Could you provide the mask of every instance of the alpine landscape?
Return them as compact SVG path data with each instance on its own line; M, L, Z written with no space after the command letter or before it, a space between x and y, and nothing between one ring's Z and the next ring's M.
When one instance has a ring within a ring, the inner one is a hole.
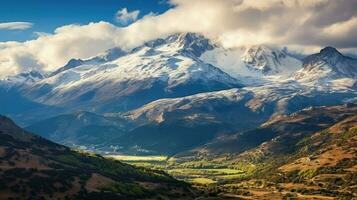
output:
M63 200L169 199L223 200L228 199L297 199L302 200L357 199L357 2L353 0L334 1L330 0L270 0L264 1L242 0L177 0L161 1L128 0L86 1L82 0L57 2L37 0L15 2L4 0L0 9L0 113L0 200L59 199Z

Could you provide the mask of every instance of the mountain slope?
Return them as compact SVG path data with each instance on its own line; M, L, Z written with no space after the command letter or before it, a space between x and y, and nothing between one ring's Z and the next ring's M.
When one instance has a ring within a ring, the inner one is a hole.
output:
M150 199L155 198L184 199L193 199L193 194L186 185L176 181L160 171L153 171L145 169L137 168L112 160L107 160L97 155L82 154L72 151L66 147L53 143L41 138L28 133L17 126L10 120L4 117L0 117L0 193L1 199L13 198L26 199L30 198L43 199Z
M314 195L318 194L322 196L328 196L340 199L352 199L356 198L357 156L357 114L353 108L354 115L347 115L326 129L316 132L294 142L290 145L294 145L293 151L286 151L287 148L275 148L283 144L278 144L282 139L276 141L277 144L271 146L267 144L268 150L274 154L268 156L270 164L270 171L267 170L261 173L258 177L266 179L275 183L283 190L292 190L293 187L297 194L308 195ZM272 162L274 156L275 160L277 156L284 158L279 161ZM306 185L310 187L301 187Z

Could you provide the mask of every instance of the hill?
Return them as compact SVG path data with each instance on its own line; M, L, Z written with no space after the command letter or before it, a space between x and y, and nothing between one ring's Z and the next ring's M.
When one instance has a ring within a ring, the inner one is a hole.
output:
M141 168L137 168L117 161L106 159L98 155L75 152L66 147L56 144L25 131L13 123L10 119L0 116L0 199L151 199L155 198L172 199L193 199L194 193L189 186L184 183L177 181L163 172Z

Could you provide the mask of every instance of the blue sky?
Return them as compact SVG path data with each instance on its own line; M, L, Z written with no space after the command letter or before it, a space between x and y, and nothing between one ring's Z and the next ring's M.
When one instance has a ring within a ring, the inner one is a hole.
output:
M35 38L36 36L35 32L46 32L51 33L56 28L61 26L75 23L76 24L86 24L90 22L105 21L121 26L115 19L115 15L117 11L123 8L127 8L129 12L135 10L140 10L139 18L151 12L161 14L171 7L165 0L60 0L62 1L54 0L1 0L0 13L0 23L9 22L16 22L16 21L33 23L33 27L25 30L0 30L0 41L22 41Z

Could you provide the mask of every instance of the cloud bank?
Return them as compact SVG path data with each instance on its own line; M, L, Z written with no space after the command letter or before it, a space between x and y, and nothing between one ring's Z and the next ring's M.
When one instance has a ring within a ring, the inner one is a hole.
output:
M40 34L37 39L24 42L6 42L0 43L0 78L10 74L14 74L22 71L37 70L51 71L56 69L64 64L71 58L87 58L102 52L119 44L116 40L115 35L117 36L118 28L106 22L100 22L96 23L91 23L87 25L68 25L56 29L53 34Z
M256 44L267 44L288 46L303 51L317 50L322 47L328 45L346 50L357 49L357 9L355 9L355 0L266 0L262 1L242 0L172 0L169 2L175 6L161 15L150 14L137 20L138 13L129 12L125 9L120 11L118 16L125 22L136 21L127 27L118 27L106 22L91 23L87 25L70 25L57 28L53 34L41 34L37 39L21 43L17 42L10 42L0 43L0 77L9 74L32 68L48 71L54 70L63 65L71 58L85 58L93 56L115 46L120 46L124 48L130 48L149 40L179 32L198 32L221 43L226 47L231 47Z
M33 25L32 23L26 22L8 22L4 23L0 23L0 30L23 30L31 28Z

